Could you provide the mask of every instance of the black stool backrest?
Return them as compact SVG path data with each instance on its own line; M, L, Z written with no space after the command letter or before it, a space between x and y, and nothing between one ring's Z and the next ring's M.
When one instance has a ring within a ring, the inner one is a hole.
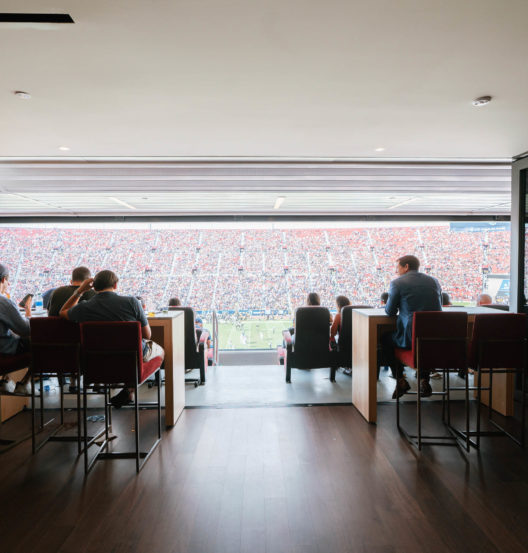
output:
M318 306L312 306L297 308L295 315L295 339L294 350L296 354L301 354L308 359L311 357L318 358L323 352L327 357L329 349L330 325L330 313L327 308Z
M467 368L467 312L441 311L414 312L413 319L413 336L412 340L413 356L420 369Z
M341 323L339 332L338 349L341 352L348 352L350 349L350 359L352 354L352 328L353 330L352 319L353 309L362 309L371 308L371 306L359 305L349 305L351 306L346 306L341 309Z
M30 319L31 339L32 370L34 374L48 373L53 374L62 374L77 373L80 368L80 328L78 324L59 317L35 317Z
M195 327L195 314L193 308L189 307L171 306L170 311L183 311L184 315L185 351L185 364L186 368L191 368L195 361L197 345L197 337Z
M526 351L526 315L514 313L494 314L477 314L475 318L470 346L470 366L474 368L478 366L488 369L495 368L519 368L524 367Z

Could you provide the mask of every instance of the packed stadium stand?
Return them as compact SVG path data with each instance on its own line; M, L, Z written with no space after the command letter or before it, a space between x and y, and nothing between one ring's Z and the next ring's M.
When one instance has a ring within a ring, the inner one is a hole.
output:
M5 227L0 229L1 261L11 268L11 294L15 299L29 292L43 291L68 282L73 266L86 265L94 272L106 268L112 269L120 276L120 292L145 297L149 311L166 305L170 297L179 296L183 303L203 311L272 310L275 315L288 314L304 303L308 291L318 291L325 306L333 307L335 295L346 294L354 304L378 305L380 294L387 289L394 274L395 258L405 254L415 254L420 258L423 270L438 278L443 288L454 301L473 301L490 274L509 274L509 229L467 228L444 224L418 226L258 230L249 229L155 230L60 228L27 228Z

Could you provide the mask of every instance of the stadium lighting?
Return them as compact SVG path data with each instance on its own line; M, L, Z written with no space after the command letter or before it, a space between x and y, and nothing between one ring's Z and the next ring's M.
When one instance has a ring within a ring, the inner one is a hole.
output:
M388 207L388 209L394 209L401 206L405 205L417 200L419 198L414 197L398 203L392 206Z
M279 209L284 202L285 200L285 196L278 196L276 200L273 209Z
M131 205L126 202L119 199L115 197L110 197L111 200L123 206L133 210L136 210L137 208Z
M59 148L58 149L62 151L69 151L70 149L69 147L65 146L59 146Z

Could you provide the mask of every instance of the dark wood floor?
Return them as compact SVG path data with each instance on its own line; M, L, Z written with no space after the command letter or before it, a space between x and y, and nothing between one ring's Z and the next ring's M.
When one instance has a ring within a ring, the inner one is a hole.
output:
M67 553L98 552L171 553L184 552L319 553L348 552L383 553L498 552L519 553L528 551L528 453L505 439L487 440L480 454L473 452L466 457L454 448L429 448L419 455L397 433L392 418L394 405L381 405L379 426L368 426L352 406L230 409L187 409L174 429L164 435L162 444L138 477L130 460L99 462L85 482L82 463L76 460L74 445L50 443L35 456L31 456L29 441L0 456L0 552L5 553ZM119 436L130 430L129 412L119 412ZM426 410L426 418L431 418L435 405ZM151 421L153 412L143 412Z

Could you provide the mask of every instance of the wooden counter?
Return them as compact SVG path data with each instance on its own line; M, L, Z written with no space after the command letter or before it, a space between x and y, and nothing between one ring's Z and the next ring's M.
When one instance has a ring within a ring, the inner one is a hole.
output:
M174 425L183 411L185 404L185 361L184 338L184 314L180 311L175 311L165 315L147 318L152 331L152 340L162 346L165 351L165 418L166 426L170 427Z
M376 423L377 419L377 348L383 333L394 330L396 325L396 317L390 317L386 315L384 309L353 309L353 329L352 333L353 355L352 386L352 403L369 423ZM498 412L506 416L513 416L514 374L499 374L494 376L493 408ZM464 311L468 313L468 336L471 335L474 318L476 314L505 314L506 312L478 307L470 308L448 307L449 311ZM483 392L482 397L482 402L487 405L488 394ZM487 378L483 377L481 385L486 386Z

